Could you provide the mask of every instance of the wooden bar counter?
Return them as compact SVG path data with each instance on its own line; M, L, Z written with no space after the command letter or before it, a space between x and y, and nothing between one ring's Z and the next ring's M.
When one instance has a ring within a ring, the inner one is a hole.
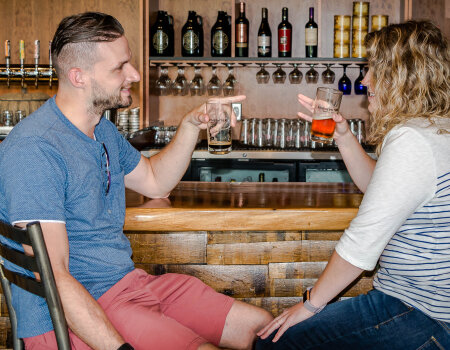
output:
M166 199L149 199L130 191L126 193L127 208L124 230L131 243L136 266L154 274L174 272L196 276L218 291L265 308L276 315L286 308L298 302L304 290L313 285L325 266L339 238L357 212L363 196L353 184L335 183L224 183L181 182ZM352 286L343 292L342 296L353 296L371 289L372 273L362 275Z

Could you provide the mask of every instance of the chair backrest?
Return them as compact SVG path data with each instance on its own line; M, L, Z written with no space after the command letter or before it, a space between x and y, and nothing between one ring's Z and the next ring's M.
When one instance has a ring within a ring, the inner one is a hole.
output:
M51 265L43 236L41 227L39 222L32 222L27 225L26 229L21 229L0 221L0 235L8 238L20 244L31 246L33 252L33 256L20 252L5 245L0 242L0 256L12 263L39 275L40 279L34 279L9 270L4 267L3 262L0 264L1 282L10 316L14 345L14 349L23 349L22 341L17 337L17 318L11 302L11 295L10 282L34 294L46 299L55 332L57 342L59 350L71 350L67 326L61 302L57 289Z

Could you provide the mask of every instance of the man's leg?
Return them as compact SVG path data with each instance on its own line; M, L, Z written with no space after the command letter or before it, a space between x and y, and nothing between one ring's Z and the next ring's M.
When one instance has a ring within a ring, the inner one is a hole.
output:
M239 301L234 301L233 305L228 314L226 320L225 325L220 342L220 346L222 347L234 349L252 349L256 338L256 333L273 319L272 315L264 309Z
M171 274L158 276L158 280L152 288L153 292L160 298L162 312L167 316L172 318L191 329L213 345L233 349L250 349L256 338L256 332L272 320L271 314L261 308L235 300L222 294L218 293L198 279L187 275Z

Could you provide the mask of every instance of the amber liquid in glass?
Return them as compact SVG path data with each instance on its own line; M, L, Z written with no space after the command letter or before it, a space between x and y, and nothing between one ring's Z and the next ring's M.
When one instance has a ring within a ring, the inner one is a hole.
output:
M335 121L331 118L327 119L313 119L311 127L311 136L314 141L322 142L326 143L330 143L334 140L332 138L334 133L335 127Z

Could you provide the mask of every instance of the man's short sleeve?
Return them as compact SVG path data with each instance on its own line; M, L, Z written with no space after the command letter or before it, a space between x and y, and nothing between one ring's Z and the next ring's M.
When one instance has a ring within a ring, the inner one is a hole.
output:
M2 171L1 183L6 197L7 211L10 222L15 222L35 220L43 220L65 222L64 204L65 200L65 190L67 174L65 164L54 146L42 139L35 137L27 137L19 140L7 148L1 165Z
M117 132L117 135L119 147L119 159L121 167L124 171L124 175L128 174L134 170L138 164L141 158L140 152L133 147L121 134Z

